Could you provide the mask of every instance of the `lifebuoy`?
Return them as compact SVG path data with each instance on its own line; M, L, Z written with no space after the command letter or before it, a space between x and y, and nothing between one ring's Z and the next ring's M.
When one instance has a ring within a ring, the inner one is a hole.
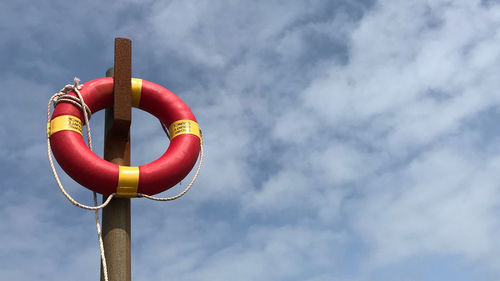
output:
M181 99L164 87L145 80L133 78L131 82L132 86L132 106L150 113L156 117L168 127L170 132L170 143L165 153L155 161L138 167L119 166L100 158L87 147L82 136L82 125L83 115L80 108L70 103L62 102L56 106L47 127L47 134L50 139L51 148L58 163L67 174L76 181L89 189L101 194L108 195L114 193L120 197L135 197L138 193L153 195L166 190L180 182L191 171L197 160L200 151L201 133L195 117L189 108ZM84 83L80 91L84 101L92 113L108 107L112 107L113 101L113 77L106 77L97 79ZM67 94L76 96L73 91Z

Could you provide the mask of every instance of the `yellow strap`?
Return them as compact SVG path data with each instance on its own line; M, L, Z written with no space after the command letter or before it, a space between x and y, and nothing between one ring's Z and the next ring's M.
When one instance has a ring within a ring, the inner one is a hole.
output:
M179 120L174 122L169 126L170 138L171 139L172 139L177 136L183 134L192 134L198 136L201 141L201 136L199 126L195 121L189 120Z
M140 101L142 88L142 79L134 78L131 79L132 99L132 106L138 108L139 108Z
M116 194L117 197L126 197L128 198L137 196L137 192L139 179L139 167L119 166L119 176L117 189Z
M48 138L53 134L60 131L65 130L69 130L77 132L82 135L82 121L78 118L72 115L62 115L53 119L48 123L47 124L47 136Z

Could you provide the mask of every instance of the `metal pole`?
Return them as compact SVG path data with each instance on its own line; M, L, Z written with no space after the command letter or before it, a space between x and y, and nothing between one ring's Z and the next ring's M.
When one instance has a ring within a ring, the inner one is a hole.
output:
M109 77L114 76L114 93L113 108L106 109L105 116L105 126L104 159L119 165L130 166L130 140L131 106L131 40L124 38L115 38L114 68L110 68L105 75ZM103 209L102 216L102 224L103 240L109 281L131 281L131 259L130 236L131 231L130 208L130 198L115 198ZM104 281L103 271L101 266L101 281ZM103 195L103 200L107 199Z

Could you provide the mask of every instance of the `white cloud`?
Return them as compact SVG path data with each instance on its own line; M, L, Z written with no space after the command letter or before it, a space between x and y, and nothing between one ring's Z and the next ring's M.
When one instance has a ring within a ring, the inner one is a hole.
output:
M231 140L218 140L218 147L207 142L207 150L217 156L209 165L208 175L227 170L222 179L203 179L212 185L228 186L223 190L242 191L243 197L228 197L242 202L245 214L285 216L288 211L304 213L295 220L315 217L321 225L332 228L339 222L350 224L371 250L371 263L377 264L376 259L388 263L397 259L431 252L459 254L476 260L491 246L492 217L496 214L488 207L465 213L458 207L494 206L496 201L482 202L492 196L492 179L473 192L469 189L474 183L452 180L455 173L476 178L474 166L464 164L455 170L440 166L411 172L418 158L423 168L433 163L477 158L473 143L442 152L439 147L451 145L451 135L467 137L475 133L465 125L498 101L497 83L493 73L497 73L495 44L497 24L495 8L486 9L478 4L469 2L401 2L379 2L358 24L345 26L336 20L292 28L293 16L285 16L261 30L250 27L220 29L206 28L213 23L210 18L202 25L197 17L187 17L180 34L168 30L175 26L159 8L154 26L166 25L171 27L154 31L180 39L156 44L186 51L191 61L219 69L233 62L237 63L222 73L228 77L206 91L219 99L211 107L202 109L203 120L209 120L206 132L214 137L232 129ZM336 27L347 37L341 37L349 48L348 59L345 63L331 57L310 68L301 76L300 66L286 63L290 61L298 62L302 53L312 51L303 35L320 29L322 36L335 36ZM273 145L284 150L276 152L265 166L268 174L260 183L248 177L263 168L248 165L247 159L258 152L250 150L252 142L258 147ZM210 41L210 35L228 37L243 31L256 35L229 44ZM288 68L266 63L266 52L276 54ZM265 129L271 132L267 137L250 135L256 129ZM468 204L459 205L471 191L474 199ZM248 38L256 40L250 49L246 48ZM484 244L465 243L472 239L480 239ZM417 183L412 179L429 177L428 181ZM464 222L458 223L454 217L458 211ZM250 253L244 256L251 265L254 256ZM463 149L472 150L471 156L463 156ZM230 90L228 94L220 89L220 84ZM357 202L358 210L351 209L352 202ZM442 194L457 193L449 199ZM238 124L242 128L231 129L233 124ZM223 17L222 22L236 20ZM256 13L267 19L266 13ZM228 261L233 257L221 255ZM221 9L216 5L207 9ZM197 9L192 15L201 14ZM457 26L463 26L457 33Z
M314 277L329 269L336 268L336 260L332 257L329 248L338 245L346 239L332 232L316 230L300 227L288 227L276 228L258 228L250 230L246 240L222 251L215 255L207 258L202 268L187 275L187 278L180 280L197 280L205 278L212 280L220 280L235 279L239 280L284 279L295 279L300 276ZM315 268L318 273L309 273L308 268Z
M385 2L378 5L377 9L362 20L358 29L352 33L350 63L346 66L336 66L331 69L328 76L313 83L305 93L305 101L309 107L319 111L326 120L334 126L365 123L378 118L385 118L382 130L389 133L389 145L405 149L431 142L444 134L456 132L460 127L460 123L498 99L498 95L491 86L485 89L484 85L496 85L496 79L490 75L496 68L494 62L479 58L476 48L490 45L495 38L488 35L500 24L483 8L458 2L456 9L446 9L408 2L395 4ZM427 26L428 17L438 17L438 26ZM490 57L498 57L498 50L485 54ZM458 22L468 22L457 32ZM436 93L443 95L442 100L435 98Z
M364 193L364 197L357 202L355 212L354 225L359 231L374 247L372 262L378 265L415 255L427 253L434 253L442 255L459 254L473 260L479 260L496 255L500 249L496 245L495 234L498 230L499 225L496 221L496 213L499 204L497 187L498 177L496 171L500 162L497 156L476 155L460 151L465 147L440 147L427 152L416 159L408 166L398 172L388 174L383 180L375 181L373 189Z
M496 9L488 10L476 3L455 1L451 7L444 4L431 6L424 3L384 1L378 4L377 8L361 21L358 29L352 33L350 60L346 66L334 66L326 77L312 83L304 94L306 104L331 124L331 128L345 133L345 126L359 127L366 132L353 132L362 147L373 147L382 177L374 174L355 189L362 195L350 213L355 215L352 222L358 233L364 237L372 249L371 263L376 266L424 253L435 253L441 255L458 254L472 260L483 260L485 256L493 257L499 251L494 242L498 225L495 221L498 203L497 197L496 155L483 155L475 142L457 145L455 137L469 139L476 129L467 127L467 121L480 117L488 108L498 106L498 81L490 74L498 71L497 62L500 55L496 50L487 51L492 42L498 42L496 31L499 26ZM436 25L428 25L428 16L436 17ZM493 265L493 259L486 264ZM383 158L384 154L393 158Z
M160 57L164 56L166 48L187 60L195 63L208 65L212 67L223 67L240 56L244 56L246 52L252 52L259 49L273 41L286 29L289 24L307 11L306 4L297 2L287 6L285 2L277 1L260 1L248 3L244 5L229 1L218 1L207 3L200 1L195 2L172 1L154 3L153 12L149 19L149 27L146 31L152 43L164 47L157 50L156 56ZM286 9L282 8L286 5Z

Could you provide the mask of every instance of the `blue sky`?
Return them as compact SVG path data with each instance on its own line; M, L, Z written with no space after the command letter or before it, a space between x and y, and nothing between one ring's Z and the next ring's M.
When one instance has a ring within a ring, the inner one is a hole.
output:
M132 203L132 280L202 280L371 281L496 280L500 272L500 220L500 135L496 127L500 119L500 5L499 1L446 0L420 1L171 1L3 1L0 13L0 82L2 86L0 130L2 169L0 216L0 280L98 280L99 256L93 213L73 207L59 192L46 160L45 113L48 98L78 75L83 82L101 77L113 62L113 38L121 36L133 39L133 75L168 87L190 106L203 129L206 157L199 179L188 194L175 202L161 203L135 198ZM141 165L156 159L169 145L157 121L147 114L134 110L132 130L132 165ZM91 120L95 151L102 154L103 113L99 111ZM65 186L80 201L91 205L91 193L63 175ZM176 194L188 183L184 182L162 195Z

